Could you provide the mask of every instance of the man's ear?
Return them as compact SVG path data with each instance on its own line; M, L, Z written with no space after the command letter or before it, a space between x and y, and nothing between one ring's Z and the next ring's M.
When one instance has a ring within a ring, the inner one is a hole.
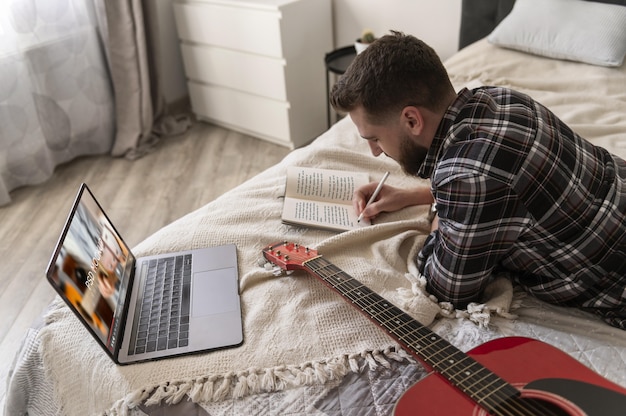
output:
M418 107L412 106L406 106L402 111L401 115L403 123L410 132L414 135L420 135L424 128L424 118L422 113Z

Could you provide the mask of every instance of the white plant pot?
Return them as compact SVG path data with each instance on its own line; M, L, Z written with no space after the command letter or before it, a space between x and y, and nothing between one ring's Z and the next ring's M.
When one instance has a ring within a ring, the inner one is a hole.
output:
M362 43L358 40L356 40L354 44L354 45L356 52L357 55L364 51L370 44L364 43Z

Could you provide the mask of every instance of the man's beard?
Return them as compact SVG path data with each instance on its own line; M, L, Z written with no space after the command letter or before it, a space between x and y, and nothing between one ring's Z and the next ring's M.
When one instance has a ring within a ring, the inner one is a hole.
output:
M418 173L428 153L428 149L415 143L409 136L405 136L401 142L399 159L397 161L406 174L412 176L417 176Z

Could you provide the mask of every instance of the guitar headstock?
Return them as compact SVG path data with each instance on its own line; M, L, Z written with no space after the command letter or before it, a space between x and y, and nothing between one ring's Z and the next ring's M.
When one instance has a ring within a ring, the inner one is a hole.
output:
M319 256L316 250L301 246L299 244L287 242L286 242L272 244L263 249L263 255L268 261L286 271L305 269L304 264L307 261Z

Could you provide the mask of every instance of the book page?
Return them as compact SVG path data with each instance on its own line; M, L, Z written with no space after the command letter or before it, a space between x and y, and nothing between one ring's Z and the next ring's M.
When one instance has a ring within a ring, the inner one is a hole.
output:
M355 189L369 182L369 175L364 172L354 172L322 169L303 167L288 167L287 180L286 197L290 197L322 201L326 201L346 204L351 205L353 196Z
M370 225L370 221L364 220L357 222L357 216L351 204L347 205L328 203L291 198L285 198L283 209L283 220L284 222L338 230L347 230Z

